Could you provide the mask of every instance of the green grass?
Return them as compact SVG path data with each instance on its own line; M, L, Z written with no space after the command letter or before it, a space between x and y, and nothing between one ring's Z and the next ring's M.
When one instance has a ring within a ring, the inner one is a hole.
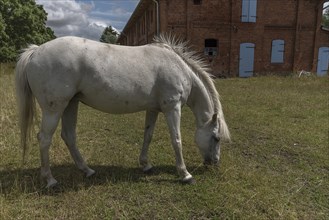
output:
M328 146L329 118L329 81L325 78L269 77L217 80L216 85L221 95L226 119L232 134L232 143L222 145L221 163L219 168L205 168L193 140L195 128L193 115L188 108L184 108L182 115L182 131L185 161L188 169L197 180L197 185L183 185L179 183L174 164L174 155L170 142L168 131L163 116L159 118L150 151L150 158L156 169L154 175L144 175L139 168L138 157L143 135L144 113L125 115L107 115L80 104L78 127L78 145L89 165L98 172L92 179L86 179L75 167L63 142L56 132L51 151L52 172L61 185L59 191L48 191L44 189L45 183L40 180L39 168L40 162L37 141L33 138L29 159L26 165L21 166L22 154L19 144L19 135L14 90L14 78L11 67L0 67L0 219L328 219L329 213L329 150Z

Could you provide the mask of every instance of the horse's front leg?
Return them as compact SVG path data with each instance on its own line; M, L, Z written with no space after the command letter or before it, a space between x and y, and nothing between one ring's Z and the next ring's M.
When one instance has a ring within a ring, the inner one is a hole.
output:
M173 147L175 152L176 162L176 166L178 173L181 178L182 182L185 183L191 184L195 182L194 178L192 176L187 170L184 161L182 151L182 145L180 129L181 105L176 105L173 109L165 113L166 120L169 128L172 144Z
M146 111L145 125L144 136L143 146L142 147L139 159L141 167L143 168L143 172L147 173L151 171L152 169L152 165L149 163L148 158L148 151L149 147L153 134L155 126L156 121L158 116L158 112L156 111Z

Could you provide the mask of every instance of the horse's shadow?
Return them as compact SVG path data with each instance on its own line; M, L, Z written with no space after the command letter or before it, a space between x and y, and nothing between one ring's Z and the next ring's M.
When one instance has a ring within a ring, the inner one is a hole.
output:
M154 167L151 172L146 174L139 167L132 167L96 165L90 167L97 172L91 177L85 177L83 173L77 169L74 164L65 164L63 165L56 165L51 168L54 176L58 181L60 183L52 189L46 189L45 185L45 181L40 178L40 169L38 168L7 170L9 171L0 170L0 194L10 194L17 191L28 194L32 193L45 194L55 194L70 191L78 191L82 189L89 188L93 186L111 184L118 184L126 182L132 183L139 182L168 183L180 184L179 178L178 178L175 166L171 165L162 165ZM203 173L206 169L202 167L189 167L189 169L194 170L193 174L196 175Z

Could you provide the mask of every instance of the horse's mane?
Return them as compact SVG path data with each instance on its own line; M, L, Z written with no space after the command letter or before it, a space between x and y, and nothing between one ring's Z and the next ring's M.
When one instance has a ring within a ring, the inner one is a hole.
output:
M188 42L182 40L176 37L172 34L160 34L159 36L155 36L153 40L157 43L163 44L167 46L171 49L185 61L190 67L199 79L201 80L205 87L213 104L214 109L214 113L221 113L221 104L219 100L219 95L216 89L213 81L209 72L210 69L205 59L201 55L194 51L190 50L190 47L188 46Z
M192 71L201 81L205 87L208 93L213 105L215 115L216 113L219 119L221 128L220 131L220 137L226 140L230 141L230 133L228 129L227 125L225 121L221 103L220 102L220 97L214 84L214 82L209 72L210 68L204 58L201 57L201 55L194 51L190 50L190 47L188 46L188 42L182 40L169 33L170 34L161 34L153 38L154 42L165 46L169 49L173 50L176 54L182 58L186 64L190 66L193 71Z

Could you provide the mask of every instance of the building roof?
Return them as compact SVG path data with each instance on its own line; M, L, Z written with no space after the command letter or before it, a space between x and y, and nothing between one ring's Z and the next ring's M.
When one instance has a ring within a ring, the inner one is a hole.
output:
M119 42L120 41L123 34L124 37L127 29L128 30L131 26L135 24L135 20L140 17L143 13L145 13L146 8L148 7L151 2L153 2L153 0L140 0L140 1L135 9L133 13L130 17L127 23L121 33L118 39Z

